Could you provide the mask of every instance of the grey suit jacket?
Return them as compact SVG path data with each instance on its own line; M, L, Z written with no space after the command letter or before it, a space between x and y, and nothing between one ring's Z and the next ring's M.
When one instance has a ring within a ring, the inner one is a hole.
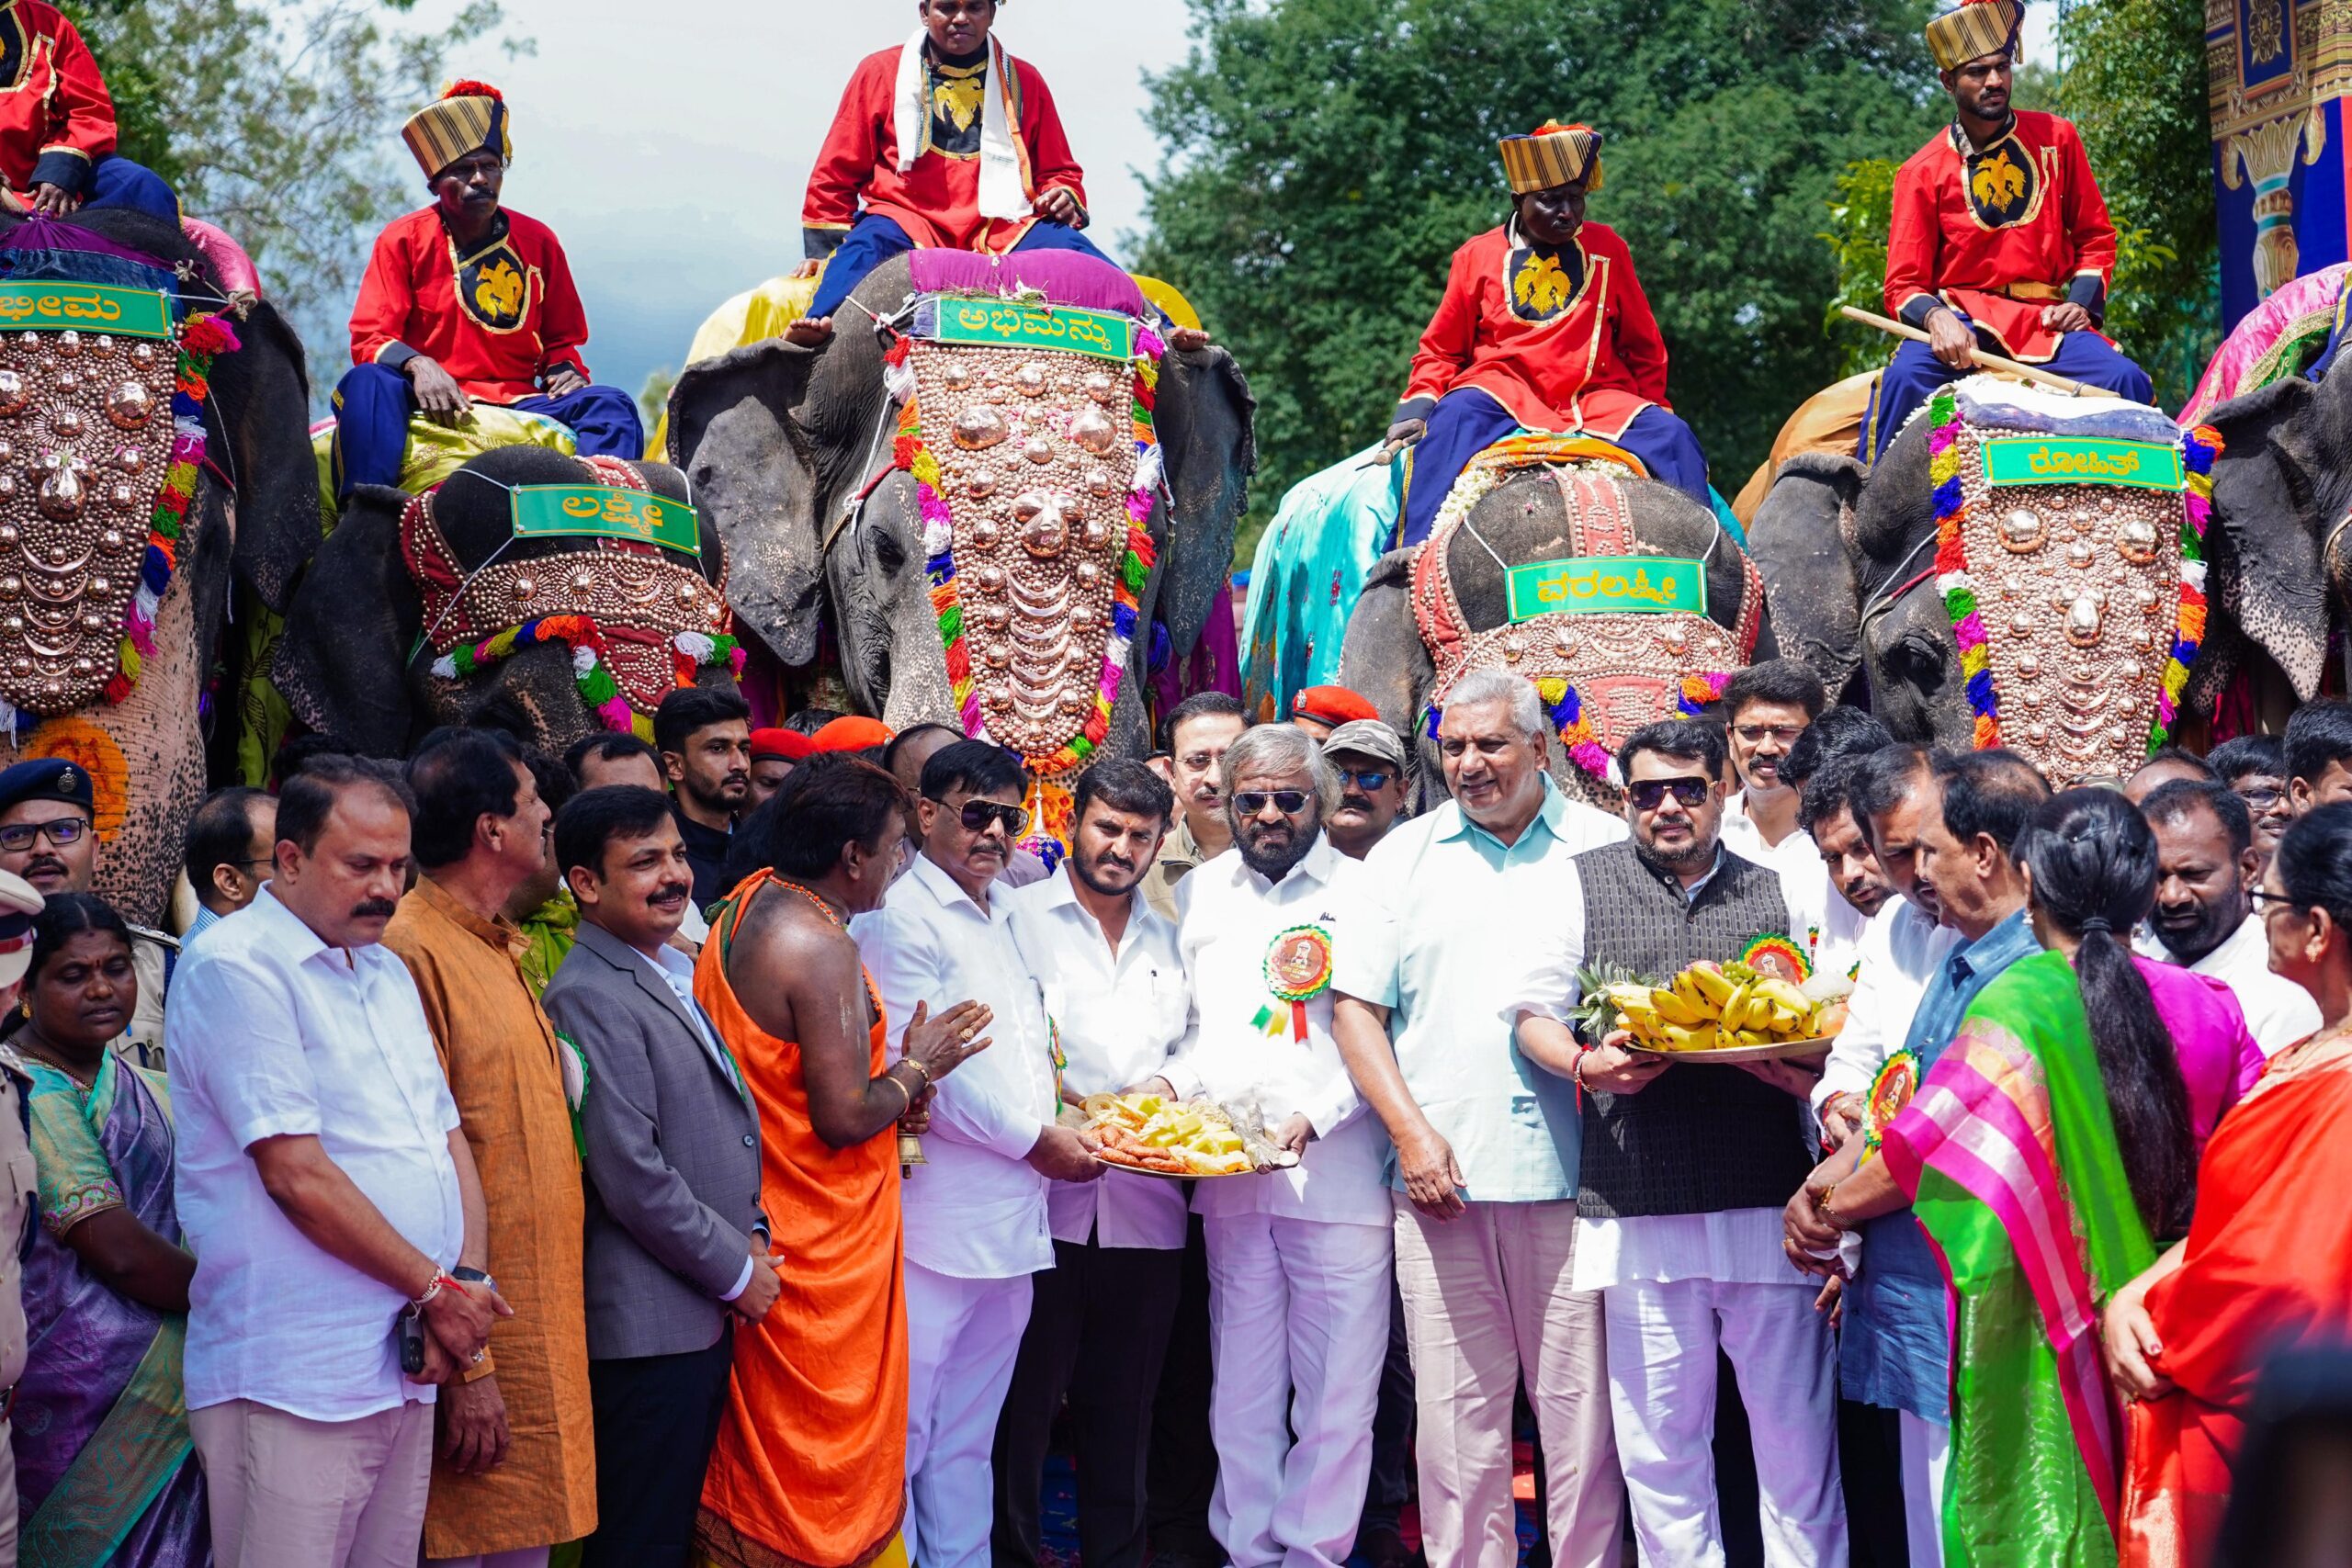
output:
M759 1126L756 1108L702 1043L688 1010L642 954L583 919L575 944L546 990L542 1005L556 1029L582 1048L590 1077L582 1110L586 1179L584 1288L588 1351L592 1359L634 1358L703 1350L720 1337L728 1307L719 1300L741 1277L753 1228L763 1229Z

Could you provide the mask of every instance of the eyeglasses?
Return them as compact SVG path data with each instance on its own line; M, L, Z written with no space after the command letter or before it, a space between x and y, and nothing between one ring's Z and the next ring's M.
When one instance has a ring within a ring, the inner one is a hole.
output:
M2246 888L2247 896L2258 912L2267 916L2273 908L2293 909L2301 907L2287 894L2256 886Z
M1310 797L1306 792L1296 790L1276 790L1272 791L1249 791L1237 793L1231 798L1236 812L1242 818L1253 818L1261 814L1270 802L1285 817L1295 816L1302 812Z
M2265 785L2246 785L2234 790L2244 804L2251 810L2267 811L2275 808L2286 799L2285 791L2276 786Z
M1750 745L1759 745L1768 739L1776 739L1784 747L1792 745L1804 731L1804 727L1753 725L1736 726L1735 732L1745 742Z
M17 852L33 848L37 838L45 838L54 847L62 848L75 843L92 827L88 819L67 817L36 824L17 824L0 828L0 852Z
M1343 784L1352 784L1364 792L1375 792L1385 787L1395 775L1394 770L1366 770L1363 771L1341 769L1337 771Z
M966 831L975 833L984 832L991 823L1001 824L1009 837L1017 837L1026 830L1032 819L1030 812L1021 807L982 800L967 800L960 808L957 818ZM925 796L944 807L947 804L936 797Z
M1702 777L1682 776L1673 778L1639 781L1626 785L1626 795L1637 809L1645 812L1657 810L1669 789L1679 805L1687 808L1696 808L1706 800L1713 786L1711 781Z

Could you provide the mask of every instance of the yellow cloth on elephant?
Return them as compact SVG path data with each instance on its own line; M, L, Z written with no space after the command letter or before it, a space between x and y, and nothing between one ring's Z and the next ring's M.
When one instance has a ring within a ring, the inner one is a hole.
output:
M475 402L465 423L445 426L417 415L412 418L397 488L413 495L444 480L464 463L489 451L521 445L536 445L571 456L576 454L576 439L571 429L551 418L502 406ZM311 435L319 479L322 526L331 533L337 516L332 455L335 423L331 418L311 426Z
M814 299L822 274L807 277L779 276L729 299L707 317L695 333L683 363L689 366L781 334L786 327L801 318ZM649 440L646 460L667 461L667 412L665 408Z

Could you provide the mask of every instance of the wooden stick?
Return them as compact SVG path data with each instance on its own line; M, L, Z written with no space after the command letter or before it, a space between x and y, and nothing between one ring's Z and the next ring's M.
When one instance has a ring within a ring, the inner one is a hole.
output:
M1974 361L1980 367L2005 372L2076 397L2087 396L2120 400L2120 393L2061 376L2040 367L1988 353L1980 346L1973 350ZM1841 306L1840 312L1844 317L1900 337L1925 344L1931 342L1929 334L1906 323L1850 306Z

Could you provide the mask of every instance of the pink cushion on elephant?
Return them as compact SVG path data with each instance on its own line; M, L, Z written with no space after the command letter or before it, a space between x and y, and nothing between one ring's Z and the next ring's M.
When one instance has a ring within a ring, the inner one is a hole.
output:
M263 292L256 266L242 245L223 230L204 220L183 216L181 224L184 233L200 250L214 267L227 290L248 292L257 297Z
M1150 312L1140 290L1127 274L1090 255L1068 251L1015 252L1002 256L953 249L923 248L910 254L910 278L919 292L974 292L1009 294L1021 290L1041 290L1050 303L1069 308L1115 311L1148 321Z

